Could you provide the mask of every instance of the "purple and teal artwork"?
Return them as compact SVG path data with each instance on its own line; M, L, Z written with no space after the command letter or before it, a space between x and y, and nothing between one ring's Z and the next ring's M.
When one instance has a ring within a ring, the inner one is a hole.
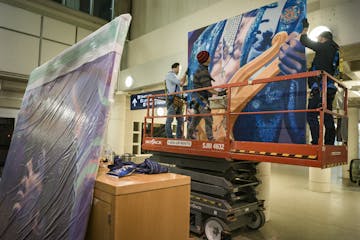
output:
M192 77L199 65L196 58L198 52L205 50L210 53L211 61L209 67L209 71L213 79L212 86L216 86L228 83L237 83L246 82L250 83L254 79L260 79L306 71L305 49L299 41L299 34L302 30L302 19L306 17L306 0L282 0L193 31L188 34L189 84L189 88L192 89ZM238 141L272 142L305 143L306 118L305 113L293 113L249 114L253 112L287 110L306 110L306 79L291 79L286 81L255 85L249 85L232 89L231 98L231 111L236 112L247 112L247 114L234 116L229 120L233 138ZM215 139L220 139L225 136L226 128L226 121L218 117L214 117L213 130ZM212 113L221 113L222 110L213 110Z
M32 72L29 81L18 117L2 178L0 182L0 239L84 239L91 206L93 190L98 167L98 161L109 112L109 101L112 97L119 67L123 46L128 28L131 19L130 15L121 15L89 36Z

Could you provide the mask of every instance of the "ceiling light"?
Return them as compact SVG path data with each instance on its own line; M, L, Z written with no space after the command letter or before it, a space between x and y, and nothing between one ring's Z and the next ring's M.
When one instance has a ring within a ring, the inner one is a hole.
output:
M316 27L312 30L310 31L309 36L310 39L316 42L319 40L317 38L322 32L329 31L331 32L329 28L325 26L318 26Z
M158 116L164 116L165 112L164 108L160 107L158 108L157 108L156 112Z
M133 80L132 75L131 77L130 75L126 77L125 81L125 85L127 88L131 87L133 83Z

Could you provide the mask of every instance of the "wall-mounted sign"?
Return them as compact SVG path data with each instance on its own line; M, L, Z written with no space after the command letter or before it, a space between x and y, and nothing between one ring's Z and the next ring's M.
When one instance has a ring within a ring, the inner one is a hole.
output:
M147 107L147 103L148 99L147 96L152 95L160 94L164 94L166 92L163 90L156 90L158 91L154 91L136 94L130 96L130 108L131 110L146 109ZM154 98L155 107L165 107L166 105L166 100L164 95L163 97L159 97L155 99ZM150 107L152 105L151 103Z

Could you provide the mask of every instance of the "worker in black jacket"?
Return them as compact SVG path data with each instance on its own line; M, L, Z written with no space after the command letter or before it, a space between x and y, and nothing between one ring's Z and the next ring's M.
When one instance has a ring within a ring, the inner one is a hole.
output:
M311 67L310 71L318 70L322 70L332 75L334 75L339 63L339 46L334 42L332 33L328 31L322 32L318 37L318 41L316 42L308 38L307 33L309 24L306 18L302 21L303 26L303 30L300 37L300 42L305 46L315 51L315 55ZM322 100L321 99L321 90L322 88L321 77L310 77L308 80L308 85L311 90L308 105L308 109L315 109L321 107ZM329 114L325 114L324 118L325 132L325 145L334 145L336 129L335 128L333 116ZM319 131L318 112L307 112L307 120L309 124L312 138L311 144L318 144L319 136ZM337 89L334 83L331 79L327 79L327 109L331 111L333 102Z
M211 60L209 52L205 51L200 51L197 55L197 59L199 63L199 67L195 73L193 79L194 89L203 88L212 86L211 82L214 81L211 76L208 69ZM195 103L194 108L194 114L207 114L211 113L210 104L208 98L212 96L212 94L218 94L214 89L207 89L209 90L204 90L193 93ZM212 116L194 116L191 120L190 124L188 128L188 139L197 139L194 135L195 130L200 122L203 117L205 121L205 129L209 142L214 140L212 128L213 120Z

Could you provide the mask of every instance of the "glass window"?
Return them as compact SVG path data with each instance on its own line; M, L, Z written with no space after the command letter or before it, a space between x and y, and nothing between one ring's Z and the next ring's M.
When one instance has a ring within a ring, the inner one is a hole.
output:
M90 0L80 0L80 8L79 10L88 14L90 14Z
M94 2L94 8L93 15L99 17L108 21L110 21L112 16L112 0L97 0L95 1Z
M112 17L112 2L116 0L51 0L53 1L64 5L69 8L83 12L103 19L109 21L111 21ZM93 6L90 5L93 4Z
M66 0L65 2L65 6L72 9L77 10L79 10L79 5L80 5L78 0Z

